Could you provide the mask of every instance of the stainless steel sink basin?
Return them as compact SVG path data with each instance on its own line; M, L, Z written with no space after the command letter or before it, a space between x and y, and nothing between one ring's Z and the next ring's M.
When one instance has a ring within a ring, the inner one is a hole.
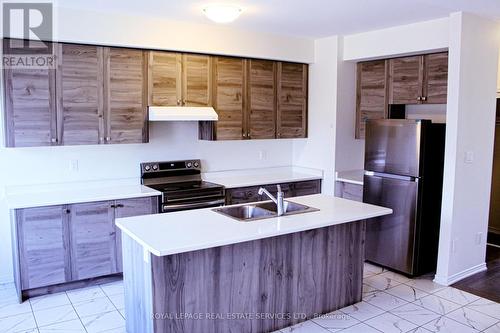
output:
M317 211L318 209L304 205L284 200L284 205L283 207L284 215L289 215L293 214L304 213L313 211ZM270 201L272 202L267 202L256 205L259 207L270 211L277 212L277 206L274 202Z
M216 212L233 218L239 221L246 222L268 218L277 217L277 205L271 201L269 202L255 203L244 205L231 207L227 207L212 209ZM299 204L284 200L284 216L289 215L318 211L318 209L304 205Z
M226 215L241 221L248 221L260 219L265 218L272 217L276 215L274 212L261 208L254 204L248 205L232 207L228 207L213 209L217 212L221 214Z

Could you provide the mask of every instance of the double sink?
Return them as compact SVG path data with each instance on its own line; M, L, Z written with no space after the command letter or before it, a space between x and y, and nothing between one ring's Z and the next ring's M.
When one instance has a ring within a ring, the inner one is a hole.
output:
M255 203L238 206L234 206L212 209L216 212L225 215L242 222L248 222L263 219L277 217L278 215L277 210L277 206L274 202L270 201L269 202ZM319 209L296 203L285 200L283 202L283 216L305 213L318 211Z

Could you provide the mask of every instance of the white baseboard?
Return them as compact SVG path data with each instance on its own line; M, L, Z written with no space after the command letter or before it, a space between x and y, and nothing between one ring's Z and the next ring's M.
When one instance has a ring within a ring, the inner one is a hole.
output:
M433 281L439 284L448 286L457 282L470 276L486 270L487 268L486 263L481 263L481 264L474 266L460 272L459 272L447 277L443 276L440 276L436 275Z
M13 276L11 275L0 275L0 284L13 283L14 281Z

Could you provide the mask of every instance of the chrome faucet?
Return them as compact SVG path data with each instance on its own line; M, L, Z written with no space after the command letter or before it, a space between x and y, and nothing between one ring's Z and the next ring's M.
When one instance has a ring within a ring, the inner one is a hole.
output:
M277 197L275 198L269 191L262 187L258 189L258 194L261 195L265 193L277 206L277 215L280 216L284 214L284 194L281 189L280 185L277 185Z

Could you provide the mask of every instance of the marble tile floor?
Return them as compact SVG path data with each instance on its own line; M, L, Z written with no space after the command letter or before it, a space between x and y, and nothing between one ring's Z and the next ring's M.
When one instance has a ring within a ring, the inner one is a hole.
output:
M429 277L411 279L367 263L364 272L363 301L334 312L276 332L277 333L322 333L341 332L345 333L398 332L422 333L427 332L445 332L460 333L475 332L500 333L500 304L451 287L447 287L436 284ZM35 298L16 305L13 285L0 285L0 333L16 332L33 333L65 332L108 333L125 332L125 319L122 281Z

